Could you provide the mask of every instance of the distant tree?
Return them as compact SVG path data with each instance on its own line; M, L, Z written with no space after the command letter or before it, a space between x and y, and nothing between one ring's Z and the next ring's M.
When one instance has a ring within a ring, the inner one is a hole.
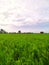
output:
M20 29L18 32L19 33L21 33Z
M0 28L0 33L7 33L5 30L1 29Z
M42 31L39 33L43 34L45 32Z
M16 34L16 32L9 32L9 34Z
M0 30L3 31L3 29Z

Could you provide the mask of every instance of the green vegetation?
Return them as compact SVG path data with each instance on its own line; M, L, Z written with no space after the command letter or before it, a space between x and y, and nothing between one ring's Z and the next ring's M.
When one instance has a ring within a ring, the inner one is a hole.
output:
M0 65L49 65L49 34L0 34Z

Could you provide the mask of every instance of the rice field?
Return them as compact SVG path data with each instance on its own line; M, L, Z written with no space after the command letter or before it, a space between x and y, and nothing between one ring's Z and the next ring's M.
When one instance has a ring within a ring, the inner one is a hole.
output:
M0 34L0 65L49 65L49 34Z

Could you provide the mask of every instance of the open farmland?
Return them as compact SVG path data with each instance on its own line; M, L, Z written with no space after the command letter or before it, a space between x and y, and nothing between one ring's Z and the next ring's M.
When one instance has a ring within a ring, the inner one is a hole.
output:
M0 34L0 65L49 65L49 34Z

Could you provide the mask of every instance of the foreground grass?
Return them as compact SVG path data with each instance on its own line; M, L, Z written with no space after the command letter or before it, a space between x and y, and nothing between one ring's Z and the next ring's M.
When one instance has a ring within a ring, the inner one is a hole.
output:
M0 34L0 65L49 65L49 34Z

